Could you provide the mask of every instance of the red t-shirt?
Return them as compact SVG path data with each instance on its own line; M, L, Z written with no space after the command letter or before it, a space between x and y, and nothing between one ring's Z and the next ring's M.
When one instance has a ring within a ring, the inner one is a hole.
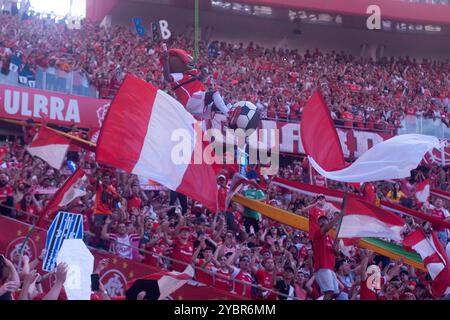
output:
M13 195L13 190L11 186L8 185L4 187L0 187L0 203L5 202L7 198L8 197Z
M379 294L381 290L378 290L374 291L367 287L367 278L366 280L361 282L360 291L360 300L380 300ZM385 281L384 277L383 277L380 279L381 283L381 287L384 285Z
M213 275L199 269L196 269L195 278L197 281L203 283L207 285L213 285L214 281ZM198 259L197 264L198 267L212 271L215 265L211 262L209 262L206 266L202 267L205 264L206 260L204 259Z
M146 264L154 266L158 266L158 264L159 256L155 256L151 254L147 253L145 253L144 258L144 264ZM164 254L164 250L162 246L157 245L154 245L150 246L146 246L146 250L156 254L158 255L162 255Z
M272 274L271 274L267 272L263 269L259 269L256 275L257 282L263 287L271 290L275 290L274 289L272 285ZM276 295L272 292L271 292L266 296L263 298L266 300L275 300L277 299Z
M133 208L140 209L142 205L142 201L139 195L134 195L129 198L127 202L127 207L130 212Z
M376 195L374 186L370 183L366 183L364 187L364 197L367 202L374 204L376 203Z
M360 115L357 115L355 118L356 123L356 127L359 128L364 128L364 117Z
M8 147L6 146L0 146L0 161L3 161L4 157L7 155L8 151Z
M319 269L329 269L334 271L335 263L335 255L332 249L333 244L333 240L328 234L322 235L320 229L315 232L313 240L314 265L316 273Z
M97 189L95 200L95 208L94 213L97 214L112 214L112 212L113 198L117 195L116 190L112 185L111 185L105 189L102 185L99 185Z
M191 263L193 252L193 243L189 241L188 240L185 244L181 242L179 238L175 238L173 244L173 248L171 256L174 259L182 261L188 263L186 264L182 264L174 261L172 265L174 271L176 271L180 272L184 271L187 265Z
M351 127L353 127L353 121L354 117L353 114L347 111L346 111L342 113L342 118L344 121L344 126Z
M240 282L235 282L234 285L234 290L236 293L238 295L250 298L251 296L251 291L253 279L252 275L248 272L244 272L240 269L236 269L233 275L234 275L234 279L240 281L247 283L248 283L248 285Z
M227 291L231 291L232 285L231 273L228 271L224 271L220 269L217 269L215 273L215 278L214 287L215 287L219 289Z
M219 211L223 212L226 211L225 204L226 206L226 197L228 192L228 188L219 187L218 192L218 203Z

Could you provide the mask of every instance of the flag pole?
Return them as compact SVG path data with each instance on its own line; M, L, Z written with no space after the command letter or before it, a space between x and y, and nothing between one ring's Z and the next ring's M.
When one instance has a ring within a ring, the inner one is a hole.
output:
M339 221L339 223L336 230L335 241L339 238L338 237L340 230L342 224L343 218L345 214L347 203L347 199L348 187L345 183L344 185L345 187L344 191L344 195L342 204L341 208L342 216Z
M65 132L52 128L47 126L47 129L54 132L59 134L69 139L76 141L89 147L94 148L96 147L96 144L90 141L77 137ZM28 124L24 121L16 120L1 118L0 117L0 121L1 121L12 124L21 126L25 126ZM35 125L39 126L43 125L39 123L35 123Z
M195 13L195 17L194 44L194 59L195 63L198 63L199 55L199 1L197 0L195 0L195 7L194 9Z
M35 222L31 227L21 246L19 251L19 255L22 255L24 249L35 228L36 224Z

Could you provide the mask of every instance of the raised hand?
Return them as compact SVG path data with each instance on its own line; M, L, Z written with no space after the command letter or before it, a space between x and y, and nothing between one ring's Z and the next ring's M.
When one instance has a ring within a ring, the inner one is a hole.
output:
M96 268L94 273L97 274L98 274L106 268L109 264L109 259L105 258L105 259L100 260Z
M64 284L64 283L66 280L67 274L69 267L66 263L61 263L57 266L56 273L56 282L59 284Z
M0 294L2 294L2 295L7 292L11 292L12 293L18 291L20 284L14 281L8 281L10 282L5 282L0 288Z

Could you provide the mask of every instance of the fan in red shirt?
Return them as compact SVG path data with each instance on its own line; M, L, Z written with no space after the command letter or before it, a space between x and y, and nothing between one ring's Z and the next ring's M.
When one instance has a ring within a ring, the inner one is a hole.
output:
M31 193L26 193L23 197L21 201L16 204L16 218L21 221L25 222L30 223L33 221L33 216L37 216L41 209L41 207L40 206L34 197ZM28 213L29 215L26 214Z
M226 199L229 189L227 186L227 181L225 175L220 174L217 178L218 188L218 200L219 212L223 212L227 211L226 204Z
M131 188L131 194L129 198L127 200L127 208L130 213L133 209L137 209L140 210L142 207L142 201L140 193L140 186L136 184L134 184Z
M173 240L169 238L168 230L169 228L169 223L170 222L166 221L161 225L164 236L165 241L168 245L172 246L171 258L177 260L172 262L172 268L174 271L183 272L187 266L191 264L193 256L194 250L194 245L191 239L191 233L189 227L184 225L184 218L181 212L181 207L176 207L175 212L178 217L178 223L173 233L176 235Z
M337 247L337 242L335 243L328 233L341 219L343 215L343 212L339 212L330 222L327 216L323 215L318 218L319 229L316 230L313 237L314 269L316 273L316 280L319 285L321 290L324 295L324 300L331 300L334 294L339 294L339 286L336 274L334 270L336 255L338 252Z
M251 298L252 284L254 279L251 273L250 262L250 256L242 255L239 259L239 268L234 268L233 272L232 277L235 281L233 291L239 295L247 298Z
M277 295L271 291L275 291L274 287L275 279L277 271L276 271L274 259L270 257L266 257L262 262L263 268L259 269L253 268L253 273L256 274L256 277L260 291L261 298L264 300L277 300Z
M360 249L361 264L360 265L361 280L360 289L360 300L386 300L386 297L381 296L381 290L392 278L398 274L402 265L402 261L400 260L395 263L384 276L381 275L381 271L380 266L375 264L368 267L368 263L372 260L373 251L369 250ZM388 291L393 291L391 290L385 290Z
M150 240L146 243L141 245L147 252L144 253L144 259L143 263L154 266L160 266L160 256L163 256L165 254L166 246L163 239L161 238L159 233L153 233ZM151 220L147 220L146 224L152 224ZM154 253L155 255L151 254Z
M213 271L215 266L214 262L213 249L209 246L206 245L204 239L199 245L196 250L192 258L196 266L201 269L196 269L195 278L198 282L208 285L214 285ZM197 258L201 251L203 258ZM201 270L202 269L210 270L209 272Z
M350 112L350 108L347 109L347 110L343 112L341 116L344 121L344 126L347 127L353 127L354 117L352 113Z
M200 71L195 67L193 58L184 50L180 49L173 49L167 50L167 46L163 45L163 52L162 61L164 69L164 77L166 81L170 83L171 87L180 103L195 117L199 119L209 119L213 118L215 112L220 112L229 117L229 125L233 128L236 124L237 118L241 111L241 107L231 108L231 105L226 105L222 97L218 91L211 91L207 92L202 82L206 74L205 70Z
M97 182L97 187L95 199L94 212L94 221L95 233L100 236L101 229L107 217L112 214L113 205L116 198L117 200L119 196L111 182L111 178L109 173L105 173L101 179L102 180Z
M214 287L226 291L232 291L232 273L234 267L231 265L236 253L229 253L222 256L218 259L219 268L213 268L214 274Z
M363 191L363 195L366 201L373 204L376 204L377 200L377 198L375 188L373 184L369 182L365 183L364 182Z

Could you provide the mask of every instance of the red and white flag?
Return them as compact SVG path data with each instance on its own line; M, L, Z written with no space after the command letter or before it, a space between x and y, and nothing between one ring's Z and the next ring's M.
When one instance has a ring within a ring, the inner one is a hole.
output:
M196 161L199 154L203 154L202 132L200 123L196 121L192 115L186 111L182 105L172 97L148 83L131 75L127 75L107 114L100 133L96 151L96 158L99 163L123 170L127 172L153 180L170 189L184 194L200 202L215 213L218 206L217 195L216 176L212 166L207 164L203 161Z
M328 179L344 182L369 182L410 177L410 171L417 167L426 153L435 148L439 148L440 143L437 137L415 134L407 134L396 136L377 144L363 154L349 166L345 163L342 147L328 109L319 91L312 95L303 111L301 125L301 136L302 144L311 164L318 173Z
M355 197L350 196L347 200L346 212L345 212L339 232L339 237L344 238L360 238L364 237L385 238L400 241L402 240L401 231L405 224L404 220L395 214L386 211L374 205L361 200Z
M225 208L227 209L229 206L232 199L245 185L249 185L257 189L261 189L263 188L256 183L256 182L248 180L249 179L239 173L235 173L230 183L229 191L228 192L226 198Z
M61 135L56 132L49 130L46 126L42 126L39 131L36 135L31 143L25 149L33 156L39 157L46 162L52 167L59 170L64 162L66 155L69 148L70 140Z
M182 273L176 272L161 271L150 275L146 277L135 280L131 280L128 284L128 288L126 292L126 300L137 300L138 295L143 292L145 292L144 300L162 300L168 297L172 293L179 289L187 282L192 279L194 275L194 269L189 265Z
M342 169L346 166L342 149L339 138L329 111L320 92L316 91L309 100L302 113L301 132L301 140L306 154L311 157L325 170L330 171Z
M416 189L415 196L419 203L422 204L427 203L429 199L430 195L430 188L429 179L424 179L424 180L416 185Z
M439 297L450 293L450 267L448 258L445 251L440 242L435 232L433 232L430 239L424 234L422 230L418 229L417 230L408 235L403 241L403 246L407 249L417 252L421 257L433 281L432 286L435 295Z
M53 197L46 205L43 211L45 213L41 217L38 223L39 226L42 226L44 221L53 213L66 206L76 199L85 195L86 195L86 185L88 181L88 178L84 171L79 167L64 183L60 189L55 193Z

